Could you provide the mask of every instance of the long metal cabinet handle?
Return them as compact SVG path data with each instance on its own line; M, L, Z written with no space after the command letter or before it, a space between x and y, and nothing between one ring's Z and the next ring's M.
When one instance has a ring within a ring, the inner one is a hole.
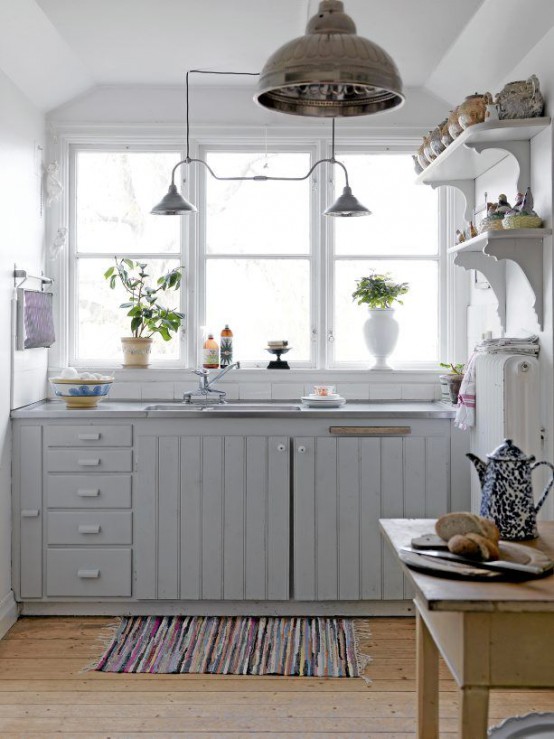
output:
M102 461L98 458L94 459L79 459L77 463L81 466L99 466L101 462Z
M84 579L96 579L100 577L100 569L79 569L77 573L79 578Z
M77 495L80 497L98 497L100 494L100 489L77 489Z
M26 518L31 518L38 517L39 515L39 510L37 509L26 509L21 511L21 517Z
M78 533L83 534L99 534L101 530L101 526L99 524L93 525L86 525L82 524L78 526Z
M329 433L338 436L405 436L411 434L411 426L333 426L329 428Z
M101 436L100 432L95 432L97 433L80 433L78 434L78 438L79 440L88 441L100 440Z

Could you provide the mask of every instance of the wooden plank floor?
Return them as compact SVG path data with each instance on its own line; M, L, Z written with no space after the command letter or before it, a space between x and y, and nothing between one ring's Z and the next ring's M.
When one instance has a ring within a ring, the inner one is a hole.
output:
M263 677L144 675L129 676L81 671L99 653L98 634L110 619L94 617L21 619L0 643L0 735L1 739L71 737L76 739L170 737L230 739L234 738L338 739L372 737L379 739L407 739L415 737L415 625L413 619L376 618L371 620L372 637L362 639L362 649L374 657L368 672L374 683L368 688L362 680L310 679ZM508 715L554 709L554 691L493 692L490 713L492 725ZM453 739L456 729L457 695L445 665L441 665L441 735Z

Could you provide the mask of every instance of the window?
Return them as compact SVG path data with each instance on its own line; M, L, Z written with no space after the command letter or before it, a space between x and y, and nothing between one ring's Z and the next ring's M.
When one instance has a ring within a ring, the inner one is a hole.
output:
M74 208L72 221L74 256L72 266L75 289L72 315L73 363L102 361L119 363L121 354L120 337L130 335L129 319L118 306L126 299L122 286L111 291L102 276L116 256L144 260L150 265L153 279L181 263L181 243L179 219L154 217L149 214L152 206L167 188L168 173L181 156L179 152L92 150L78 150L73 158ZM156 336L152 350L153 360L178 360L180 341L164 342ZM174 307L179 307L179 293L169 293Z
M207 330L217 333L228 323L235 332L235 355L243 364L266 366L270 358L265 349L268 340L286 339L294 350L295 363L310 364L312 346L310 341L312 273L313 269L310 239L311 185L309 180L294 182L221 182L208 175L205 180L206 204L204 215L205 248L203 252L203 265L205 272L205 306L203 324ZM249 176L260 175L294 177L303 177L311 166L311 152L207 151L205 157L211 168L220 176Z
M439 212L437 192L427 187L419 187L414 184L413 162L410 155L394 153L340 154L339 159L346 165L357 198L373 212L369 218L333 219L334 237L333 271L334 297L332 309L333 361L337 365L369 362L361 328L368 317L366 309L353 302L351 296L357 280L371 271L390 273L396 282L409 282L409 293L403 297L403 305L397 305L395 316L400 325L399 341L391 359L392 363L439 362ZM343 181L336 178L336 197L342 189Z
M129 334L129 321L118 305L125 300L123 290L110 290L102 275L117 255L143 260L149 263L153 278L179 264L185 265L182 295L171 293L172 305L187 314L185 333L167 343L155 338L152 361L159 365L196 365L206 332L218 335L227 323L235 333L235 356L246 366L265 367L270 358L265 349L268 340L287 339L292 349L289 357L296 367L368 368L370 361L361 330L368 312L351 301L356 280L374 270L391 273L395 280L409 282L410 290L396 314L402 330L392 361L398 367L435 366L444 350L440 305L445 304L445 265L439 247L441 212L437 191L414 185L413 163L406 148L348 150L336 155L347 167L354 194L374 213L368 218L326 218L321 212L343 189L342 171L321 165L309 179L292 182L218 181L197 165L179 171L191 191L199 213L189 218L150 216L150 210L167 189L171 169L183 156L178 147L119 147L75 145L71 150L70 211L68 358L72 364L120 364L120 337ZM205 144L198 153L218 175L303 177L317 159L325 157L326 138L312 142L263 146Z

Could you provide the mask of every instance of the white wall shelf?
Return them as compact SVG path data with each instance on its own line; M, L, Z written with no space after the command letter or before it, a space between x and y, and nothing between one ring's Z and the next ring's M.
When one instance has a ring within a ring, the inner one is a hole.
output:
M418 184L427 184L434 188L445 185L455 187L463 193L466 203L465 220L472 220L474 207L474 180L507 156L514 156L519 168L515 190L523 193L530 184L530 140L550 125L550 117L535 118L486 122L469 127L416 178Z
M488 231L448 249L448 253L454 255L454 263L468 270L475 269L482 273L490 284L498 302L498 314L502 329L506 330L506 295L505 260L510 260L517 264L527 279L535 297L534 308L539 326L543 328L544 313L543 298L543 238L552 233L551 229L542 228L538 229L515 229L500 231Z

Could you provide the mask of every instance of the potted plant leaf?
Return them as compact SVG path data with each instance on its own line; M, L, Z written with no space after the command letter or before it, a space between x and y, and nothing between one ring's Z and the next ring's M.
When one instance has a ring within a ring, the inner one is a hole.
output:
M369 316L364 325L364 333L366 344L370 352L375 357L375 363L371 369L391 371L392 367L387 362L388 357L393 351L398 340L399 327L394 315L395 310L392 306L396 303L402 304L400 297L409 291L409 284L405 282L399 283L394 282L389 273L380 274L373 271L369 276L363 277L356 281L356 288L352 295L354 301L357 301L358 305L367 305L369 309Z
M457 406L459 392L464 375L464 363L440 363L441 367L450 370L448 374L443 374L439 376L441 387L441 399L446 402L450 402Z
M180 328L184 315L178 311L161 305L160 300L166 292L179 290L182 276L182 267L176 267L158 278L153 285L149 282L148 264L126 258L116 259L115 264L103 274L111 289L115 289L119 282L128 294L127 302L121 303L120 308L128 309L127 315L130 319L131 336L121 338L124 359L123 366L130 367L145 367L149 365L153 337L156 333L165 341L169 341L174 333Z

